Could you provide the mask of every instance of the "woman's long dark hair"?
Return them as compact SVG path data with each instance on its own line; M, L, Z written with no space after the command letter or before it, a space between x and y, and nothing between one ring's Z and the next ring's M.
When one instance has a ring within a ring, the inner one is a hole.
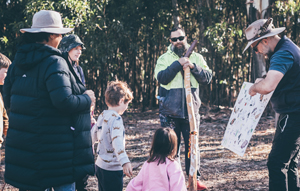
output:
M170 160L174 160L177 150L177 137L175 131L170 128L161 128L157 130L156 130L152 143L151 149L150 152L150 157L147 161L148 163L158 161L157 165L162 164L166 162L166 158L169 158Z

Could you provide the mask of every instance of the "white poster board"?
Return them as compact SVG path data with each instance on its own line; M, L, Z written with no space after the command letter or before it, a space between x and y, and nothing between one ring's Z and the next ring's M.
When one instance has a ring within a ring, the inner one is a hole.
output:
M235 153L241 156L243 156L245 152L254 131L264 110L268 103L273 93L273 92L266 95L257 94L254 96L249 96L249 89L254 83L244 82L241 89L228 122L224 136L222 141L222 145Z

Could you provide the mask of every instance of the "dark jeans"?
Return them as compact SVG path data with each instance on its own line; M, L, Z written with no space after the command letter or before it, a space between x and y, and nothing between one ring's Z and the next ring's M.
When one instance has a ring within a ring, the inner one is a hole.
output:
M87 189L85 188L87 184L88 176L87 174L87 176L82 179L83 180L77 181L75 182L76 188L75 190L80 191L87 191ZM27 190L19 189L19 191L25 191ZM51 191L52 189L53 188L49 189Z
M73 183L67 184L59 186L58 186L51 188L46 189L45 191L53 191L51 190L58 191L76 191L75 186L75 182ZM19 189L19 191L25 191L27 190ZM29 191L28 189L27 191Z
M101 191L122 191L123 189L123 171L109 171L102 169L96 165L96 174L98 181L98 190Z
M299 185L297 163L298 165L300 142L300 113L293 113L291 114L280 114L276 127L276 130L272 146L271 152L270 152L267 164L269 172L269 191L299 191L300 189Z
M172 128L175 132L177 136L178 143L177 156L180 157L180 153L181 133L182 135L184 140L185 148L185 166L186 174L189 175L190 163L190 158L188 158L189 144L189 142L190 128L188 119L173 118L165 116L159 113L161 125L163 127L168 127ZM198 127L198 131L199 133L200 119L200 115L198 114L194 116L196 117L196 123ZM199 169L200 165L200 152L199 150L198 157L198 165L197 176L200 177L200 173Z

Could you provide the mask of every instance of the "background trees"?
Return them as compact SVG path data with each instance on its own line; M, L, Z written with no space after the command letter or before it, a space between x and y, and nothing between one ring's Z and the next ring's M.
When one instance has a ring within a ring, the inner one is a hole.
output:
M86 73L87 87L95 91L97 98L97 106L101 109L105 109L104 94L107 82L116 78L126 81L130 86L134 93L133 107L145 109L155 107L157 103L155 97L158 85L154 78L153 73L156 61L161 54L165 52L168 45L169 30L173 27L173 19L185 28L188 38L188 42L192 42L196 38L199 42L196 51L200 52L205 58L209 66L214 72L212 83L208 86L201 86L200 96L204 104L229 106L233 105L241 84L245 81L253 81L255 75L253 65L253 53L251 49L242 54L243 49L247 43L243 33L244 29L250 24L247 14L246 1L234 0L230 1L220 0L170 0L166 1L156 0L149 1L141 0L57 0L53 1L37 0L1 0L0 5L0 51L13 60L17 44L20 38L19 28L30 27L33 14L42 9L56 10L61 13L66 26L75 26L74 33L80 36L87 48L83 53L80 63ZM296 1L269 1L268 11L273 15L275 27L282 26L287 27L285 34L298 44L300 43L299 32L300 2ZM256 0L248 2L256 4Z

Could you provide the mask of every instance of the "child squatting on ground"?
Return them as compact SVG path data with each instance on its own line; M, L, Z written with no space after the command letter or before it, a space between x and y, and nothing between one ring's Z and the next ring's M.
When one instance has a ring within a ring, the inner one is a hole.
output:
M175 132L170 128L159 128L155 133L150 152L150 158L143 164L142 168L137 176L129 182L126 191L133 191L154 190L183 191L187 190L185 183L185 180L183 172L179 163L174 159L176 155L177 149L177 138Z
M128 105L133 98L132 93L125 82L117 81L113 81L109 83L105 93L105 101L109 109L103 111L98 118L97 123L93 127L91 131L93 145L97 141L99 141L97 151L98 156L96 162L96 174L98 181L98 185L99 191L122 191L123 187L123 173L130 177L132 176L132 167L127 155L125 151L125 132L123 122L121 116L128 107Z

